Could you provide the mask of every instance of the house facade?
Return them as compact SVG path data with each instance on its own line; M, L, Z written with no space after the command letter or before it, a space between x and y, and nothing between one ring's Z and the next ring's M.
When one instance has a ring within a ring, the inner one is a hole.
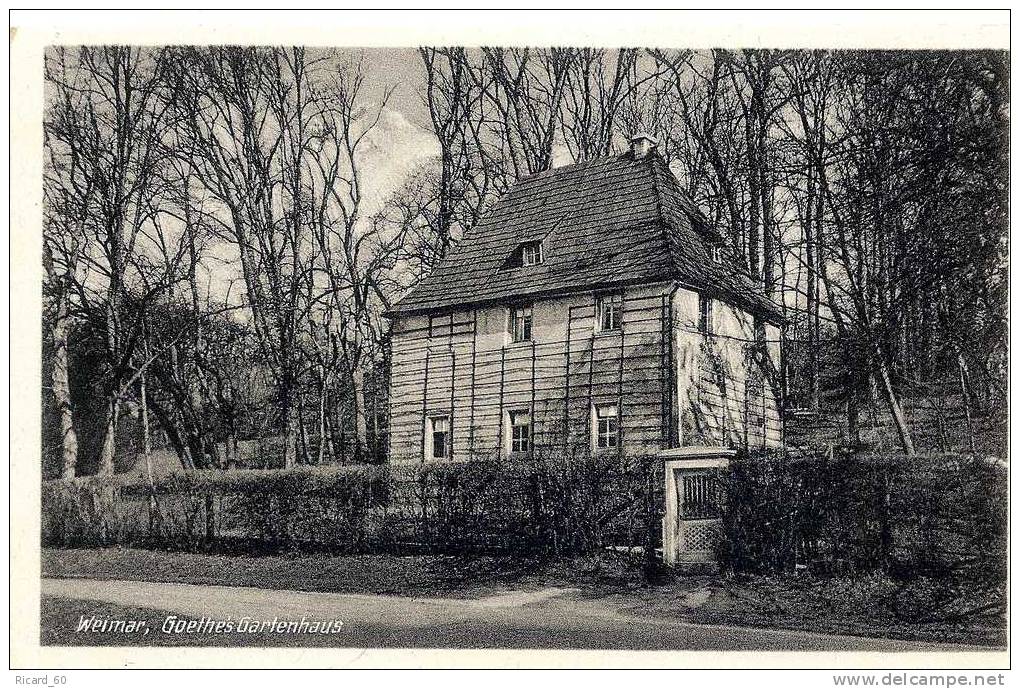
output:
M733 263L722 238L685 195L649 137L637 136L625 154L558 168L522 179L463 238L433 272L391 309L390 457L392 462L450 461L495 456L553 456L579 451L636 455L688 447L726 448L779 445L782 441L780 365L781 313Z

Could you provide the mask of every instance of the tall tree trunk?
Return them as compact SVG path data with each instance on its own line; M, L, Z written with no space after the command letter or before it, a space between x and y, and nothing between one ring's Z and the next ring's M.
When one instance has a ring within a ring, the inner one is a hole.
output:
M115 470L114 461L116 446L116 436L120 406L121 367L122 345L120 330L120 314L119 310L124 268L123 254L124 250L124 226L123 209L118 207L107 227L107 234L109 249L110 276L106 294L105 314L106 318L106 339L112 378L107 406L106 427L99 463L98 474L102 476L112 476ZM121 198L122 188L122 177L117 175L117 198Z
M150 430L148 409L146 375L143 370L139 380L142 429L142 441L143 453L147 474L150 484L152 483L151 444Z
M815 178L813 165L809 162L807 169L806 197L803 228L805 248L806 280L806 299L808 347L808 407L817 412L819 408L818 334L815 317L818 300L818 279L816 274L814 230Z
M961 395L964 406L968 435L968 446L971 453L975 453L975 440L972 413L970 386L968 369L963 355L958 350L957 355Z
M69 387L68 348L68 332L70 320L67 297L67 285L55 272L52 253L49 242L43 242L43 262L47 277L48 286L54 299L51 332L53 344L51 379L53 396L59 419L61 435L61 478L66 479L73 479L76 474L78 443L73 421L73 409Z
M354 365L352 373L352 383L356 437L355 438L355 458L358 463L364 460L365 451L368 434L367 416L365 406L365 388L364 371L360 365Z
M372 391L371 395L372 399L372 462L378 462L381 458L380 446L379 419L378 407L379 397L378 370L373 367L372 380Z
M310 450L307 430L305 422L304 403L305 397L303 393L299 393L298 398L298 412L297 417L298 435L300 442L302 460L304 464L311 464Z
M749 179L748 190L750 201L749 220L747 228L747 263L750 277L758 283L763 279L762 270L760 229L761 211L761 196L758 154L752 133L752 128L749 121L745 127L745 134L747 138L747 163L749 170L748 175ZM749 120L750 116L745 115Z
M906 455L913 456L915 451L907 421L892 384L887 363L879 346L875 344L875 367L879 376L880 387L896 427L902 449Z
M296 465L297 449L297 416L293 407L293 401L288 390L285 394L285 399L282 406L283 424L284 448L284 468L291 468Z
M758 177L756 181L759 191L761 238L762 253L761 254L762 278L767 295L771 298L775 296L776 282L775 239L772 226L772 212L773 192L769 168L766 114L763 110L764 105L760 103L758 108L757 117L759 121L757 133L758 140L757 147L757 166Z
M109 477L113 475L115 471L114 459L115 455L117 427L120 408L120 400L114 396L107 402L105 431L99 459L98 476Z
M117 296L120 290L115 287L120 280L115 276L110 279L111 284L107 296L106 315L108 356L110 360L112 378L108 394L105 429L99 461L98 474L102 476L112 476L114 472L114 459L116 447L116 437L120 405L119 390L121 383L120 371L118 359L120 352L117 333L118 325L116 306Z
M317 456L317 464L321 465L325 463L327 444L326 409L327 387L324 377L322 377L323 382L320 386L317 413L318 439Z
M284 447L284 468L290 468L296 465L297 459L298 417L299 411L296 404L296 381L293 372L293 361L288 342L284 341L281 345L280 398Z
M334 426L331 415L327 414L325 418L325 429L327 436L327 445L329 464L336 464L339 456L337 451L335 439Z
M821 345L821 292L825 258L824 229L824 187L819 181L815 195L815 201L816 205L814 215L815 228L808 231L814 233L814 262L813 271L815 283L815 297L813 308L809 310L809 314L815 339L812 346L813 367L812 371L811 390L812 408L816 410L820 407L821 387L820 381L821 375L821 367L818 358L818 349Z
M52 328L53 354L51 379L53 394L59 417L61 436L61 478L66 479L73 479L76 474L78 443L73 421L73 410L70 392L68 366L68 326L69 320L66 293L62 287L57 287L58 291Z

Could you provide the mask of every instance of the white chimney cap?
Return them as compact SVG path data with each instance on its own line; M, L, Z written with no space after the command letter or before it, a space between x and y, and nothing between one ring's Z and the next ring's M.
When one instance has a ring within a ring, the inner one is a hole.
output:
M647 132L639 132L630 137L630 148L633 154L634 158L643 158L657 146L657 139Z

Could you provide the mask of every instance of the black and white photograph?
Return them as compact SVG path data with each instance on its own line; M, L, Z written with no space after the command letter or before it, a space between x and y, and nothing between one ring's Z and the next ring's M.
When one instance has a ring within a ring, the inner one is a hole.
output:
M629 654L616 667L644 667L643 653L712 652L750 667L782 651L782 667L912 655L924 666L1009 667L1009 12L996 12L1006 42L985 47L804 45L804 39L715 43L692 34L591 43L572 33L490 41L469 32L374 46L338 21L335 44L275 38L269 16L255 41L206 39L49 40L23 69L35 72L41 120L11 124L33 131L36 215L10 232L30 247L10 269L40 306L10 326L39 338L21 354L28 386L10 392L32 424L27 450L12 453L12 506L23 489L38 524L10 536L39 557L16 574L32 581L38 651L120 659L174 646L179 668L194 649L316 650L316 668L353 649L451 651L439 666L460 667L457 651L485 651L472 665L530 667L529 651L563 651L563 668L599 662L581 651ZM683 23L688 13L598 12L600 22ZM741 13L716 10L699 21L736 22ZM905 30L926 12L890 14ZM991 672L972 677L970 685L1004 684ZM838 26L839 12L812 15ZM686 666L657 654L656 666Z

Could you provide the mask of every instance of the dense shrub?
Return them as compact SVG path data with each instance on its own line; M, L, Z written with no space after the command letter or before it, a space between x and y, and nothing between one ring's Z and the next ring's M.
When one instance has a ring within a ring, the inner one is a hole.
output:
M43 482L41 494L41 536L43 545L68 546L97 546L123 542L125 527L132 521L125 518L123 506L118 499L118 489L105 481L94 478L82 478L68 481L56 480Z
M386 468L371 466L346 467L301 467L283 470L197 471L162 476L151 483L131 483L118 479L103 481L96 478L44 481L42 492L42 540L44 545L67 546L75 545L136 544L189 548L213 543L255 544L270 547L298 547L307 543L340 550L361 550L370 530L369 512L385 500Z
M647 473L654 465L647 459L591 455L586 453L567 457L467 461L455 464L431 464L394 468L392 479L391 528L404 534L404 540L441 551L495 551L536 556L588 553L613 541L644 538L641 528L633 528L642 519L647 495Z
M722 478L725 487L724 532L719 554L724 566L736 572L764 573L789 572L802 567L817 575L880 572L896 584L888 603L899 618L917 620L999 610L1003 605L1007 557L1007 475L1001 466L982 457L948 454L908 457L820 453L796 458L783 451L759 451L741 454Z
M582 455L563 457L417 464L400 466L303 467L286 470L200 471L169 475L148 483L99 482L96 478L43 483L43 544L57 546L125 544L194 549L207 547L255 549L326 549L345 552L414 551L441 553L492 552L537 557L590 552L610 543L643 544L647 533L645 514L658 523L658 510L649 508L648 473L656 463L648 459Z
M587 554L608 545L642 546L655 541L660 532L663 479L659 459L582 455L382 466L304 467L286 470L195 472L166 476L151 484L87 479L43 483L43 544L58 546L89 546L115 543L179 548L324 549L339 552L495 553L531 557ZM795 457L779 450L743 453L719 477L724 489L723 534L719 547L720 564L732 571L762 574L802 572L823 576L879 577L890 610L904 620L944 619L1003 609L1006 572L1006 473L1000 466L976 457L943 455L910 458L820 454Z

